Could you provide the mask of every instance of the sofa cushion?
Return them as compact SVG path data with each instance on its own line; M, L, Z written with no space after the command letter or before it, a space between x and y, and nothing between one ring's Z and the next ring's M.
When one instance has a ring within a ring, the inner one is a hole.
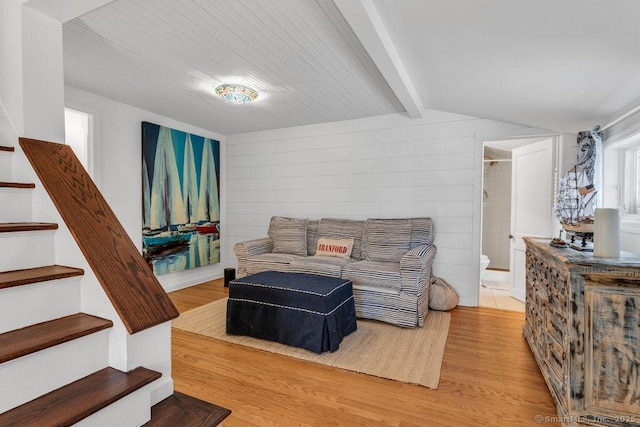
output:
M317 238L317 231L319 223L319 220L313 220L309 219L307 226L307 255L312 256L315 254Z
M310 257L299 257L289 263L289 272L316 274L332 277L341 277L343 266L355 261L349 258L327 257L315 255Z
M401 281L400 264L396 262L389 262L369 261L365 260L350 263L345 265L342 270L342 278L351 280L354 286L366 286L383 288L389 290L394 290L400 293L401 285Z
M386 262L399 262L402 257L410 250L411 232L411 219L366 219L364 226L364 233L362 249L362 258L366 260Z
M278 253L302 256L307 256L307 228L308 218L297 218L277 217L274 222L275 228L272 239L274 243L273 253Z
M352 251L354 242L354 238L344 239L337 239L319 238L317 244L317 248L314 256L324 256L333 257L350 258Z
M361 258L361 250L364 226L364 221L345 219L322 218L319 223L317 233L317 239L323 238L338 239L353 238L354 242L351 257L358 260Z
M446 311L455 308L459 302L459 295L453 287L443 279L435 277L432 277L429 292L429 308L435 310Z
M248 258L247 261L246 268L247 274L253 274L265 271L276 271L285 272L289 271L289 264L296 259L301 258L298 256L289 254L267 253Z
M269 228L267 233L269 238L271 238L271 240L275 240L275 236L277 225L279 218L287 218L289 217L273 216L272 216L270 220Z
M434 238L433 227L433 223L431 218L422 217L424 218L411 218L411 249L415 248L415 247L427 244L433 244Z

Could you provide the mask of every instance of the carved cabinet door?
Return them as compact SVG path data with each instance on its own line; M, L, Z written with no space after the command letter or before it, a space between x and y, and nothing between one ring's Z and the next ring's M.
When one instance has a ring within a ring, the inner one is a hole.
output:
M585 286L586 321L585 348L585 406L592 413L598 413L604 416L611 414L629 414L628 425L635 425L640 422L640 281L635 281L634 287L601 286L590 286L587 280Z

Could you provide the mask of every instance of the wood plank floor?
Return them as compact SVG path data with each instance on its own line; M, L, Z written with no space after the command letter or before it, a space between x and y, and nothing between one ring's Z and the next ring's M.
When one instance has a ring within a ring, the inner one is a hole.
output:
M535 416L556 417L553 401L522 334L523 313L484 308L459 308L452 310L452 320L444 358L439 388L435 390L341 370L248 348L173 329L172 335L173 377L176 390L232 410L232 414L224 421L224 427L245 426L396 426L402 427L433 426L536 426ZM228 295L220 279L168 294L181 313Z

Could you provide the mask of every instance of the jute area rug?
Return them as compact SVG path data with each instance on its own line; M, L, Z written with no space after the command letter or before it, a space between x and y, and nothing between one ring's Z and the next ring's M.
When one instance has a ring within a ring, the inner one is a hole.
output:
M178 329L237 344L287 356L343 369L408 383L416 384L433 389L438 387L442 362L450 321L450 314L445 312L429 311L423 327L407 329L380 322L357 319L357 330L344 338L337 351L318 354L299 348L250 337L226 335L226 307L227 299L225 298L183 313L173 321L172 327Z

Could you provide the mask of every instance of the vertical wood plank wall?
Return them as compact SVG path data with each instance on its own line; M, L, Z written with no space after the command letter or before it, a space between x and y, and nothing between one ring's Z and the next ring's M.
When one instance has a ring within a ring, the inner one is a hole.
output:
M450 282L460 292L462 304L470 304L479 284L473 283L472 261L474 192L481 192L481 182L474 182L476 150L475 133L500 132L511 129L516 136L521 126L447 113L428 111L425 119L414 120L398 115L228 136L226 161L227 193L227 213L225 257L235 260L232 249L235 242L265 236L269 219L274 214L314 218L331 217L348 218L429 216L433 218L436 232L435 240L438 250L434 266L434 273Z

